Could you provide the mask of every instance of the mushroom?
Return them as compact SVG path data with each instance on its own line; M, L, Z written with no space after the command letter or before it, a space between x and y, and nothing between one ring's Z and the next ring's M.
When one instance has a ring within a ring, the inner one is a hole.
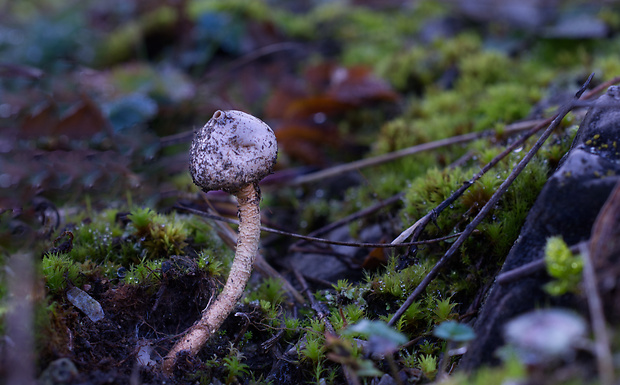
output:
M205 343L219 328L242 295L247 282L250 277L260 238L260 191L258 185L259 181L272 172L277 156L277 144L275 135L271 128L256 117L240 111L222 111L218 110L202 129L197 132L190 148L190 172L195 184L204 191L223 190L236 196L238 201L239 231L234 260L226 283L222 291L214 302L204 310L200 320L189 328L163 360L163 373L171 377L177 354L182 351L187 351L194 356Z

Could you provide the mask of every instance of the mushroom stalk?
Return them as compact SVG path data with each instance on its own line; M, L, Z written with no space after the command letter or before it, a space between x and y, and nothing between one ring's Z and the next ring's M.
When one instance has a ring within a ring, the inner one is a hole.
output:
M236 193L238 204L239 226L238 230L239 234L237 242L235 255L227 281L222 291L212 305L205 309L200 320L191 327L175 345L164 359L163 368L164 373L171 375L173 369L177 353L186 350L192 355L196 354L211 336L217 331L242 295L251 274L254 261L258 249L260 234L260 191L257 185L251 183Z
M235 255L227 281L222 291L214 302L203 311L201 319L189 328L164 359L162 369L165 375L172 376L177 354L183 350L194 356L220 327L242 295L251 274L255 257L258 251L260 232L260 193L258 182L271 172L277 156L277 144L275 136L271 128L259 119L240 111L217 111L204 127L197 131L190 150L190 172L194 182L205 191L221 189L235 195L238 201L239 231Z

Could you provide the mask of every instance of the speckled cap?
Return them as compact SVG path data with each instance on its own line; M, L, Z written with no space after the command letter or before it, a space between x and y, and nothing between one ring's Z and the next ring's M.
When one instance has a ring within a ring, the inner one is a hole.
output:
M273 130L261 120L244 112L234 110L224 111L218 110L202 129L197 131L190 149L190 173L195 184L205 191L216 190L222 190L233 193L245 186L252 183L257 183L271 173L277 157L277 142Z

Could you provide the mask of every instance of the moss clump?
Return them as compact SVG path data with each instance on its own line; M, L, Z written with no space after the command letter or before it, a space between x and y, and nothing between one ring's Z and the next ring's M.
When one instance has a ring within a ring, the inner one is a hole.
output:
M544 286L545 290L552 295L561 295L570 292L574 292L577 290L582 278L583 260L579 255L573 255L569 248L560 236L557 236L548 238L545 248L545 261L549 275L555 279Z
M176 215L164 216L157 214L147 207L143 209L135 209L127 216L135 230L135 234L147 257L159 257L171 255L181 254L187 245L186 241L189 234L184 222L179 220Z
M56 241L45 255L42 262L42 273L46 280L50 292L54 293L66 287L67 280L77 286L87 281L86 277L102 276L117 282L152 285L158 281L162 262L175 256L187 256L196 257L195 249L201 249L202 253L198 260L198 266L215 275L222 275L222 265L232 259L232 251L227 248L207 223L197 218L187 217L174 214L163 215L147 208L138 208L133 210L128 214L115 209L106 210L88 217L82 214L67 219L68 224L57 239L64 241L61 248Z
M80 274L81 272L81 265L77 264L66 255L58 254L49 254L44 256L41 265L41 270L45 278L46 286L50 293L56 293L65 288L67 280L68 281L75 285L80 285L84 280L84 276Z

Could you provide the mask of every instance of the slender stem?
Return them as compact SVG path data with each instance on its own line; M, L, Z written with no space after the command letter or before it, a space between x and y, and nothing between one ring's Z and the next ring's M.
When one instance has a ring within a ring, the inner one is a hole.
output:
M195 355L207 341L220 327L242 295L251 274L254 261L258 248L260 233L260 212L259 208L260 194L257 185L252 184L245 187L236 193L238 203L240 224L235 257L225 286L213 304L204 311L200 320L187 330L184 336L178 341L164 359L163 366L164 375L171 376L172 374L177 354L182 351L188 351L191 355Z

